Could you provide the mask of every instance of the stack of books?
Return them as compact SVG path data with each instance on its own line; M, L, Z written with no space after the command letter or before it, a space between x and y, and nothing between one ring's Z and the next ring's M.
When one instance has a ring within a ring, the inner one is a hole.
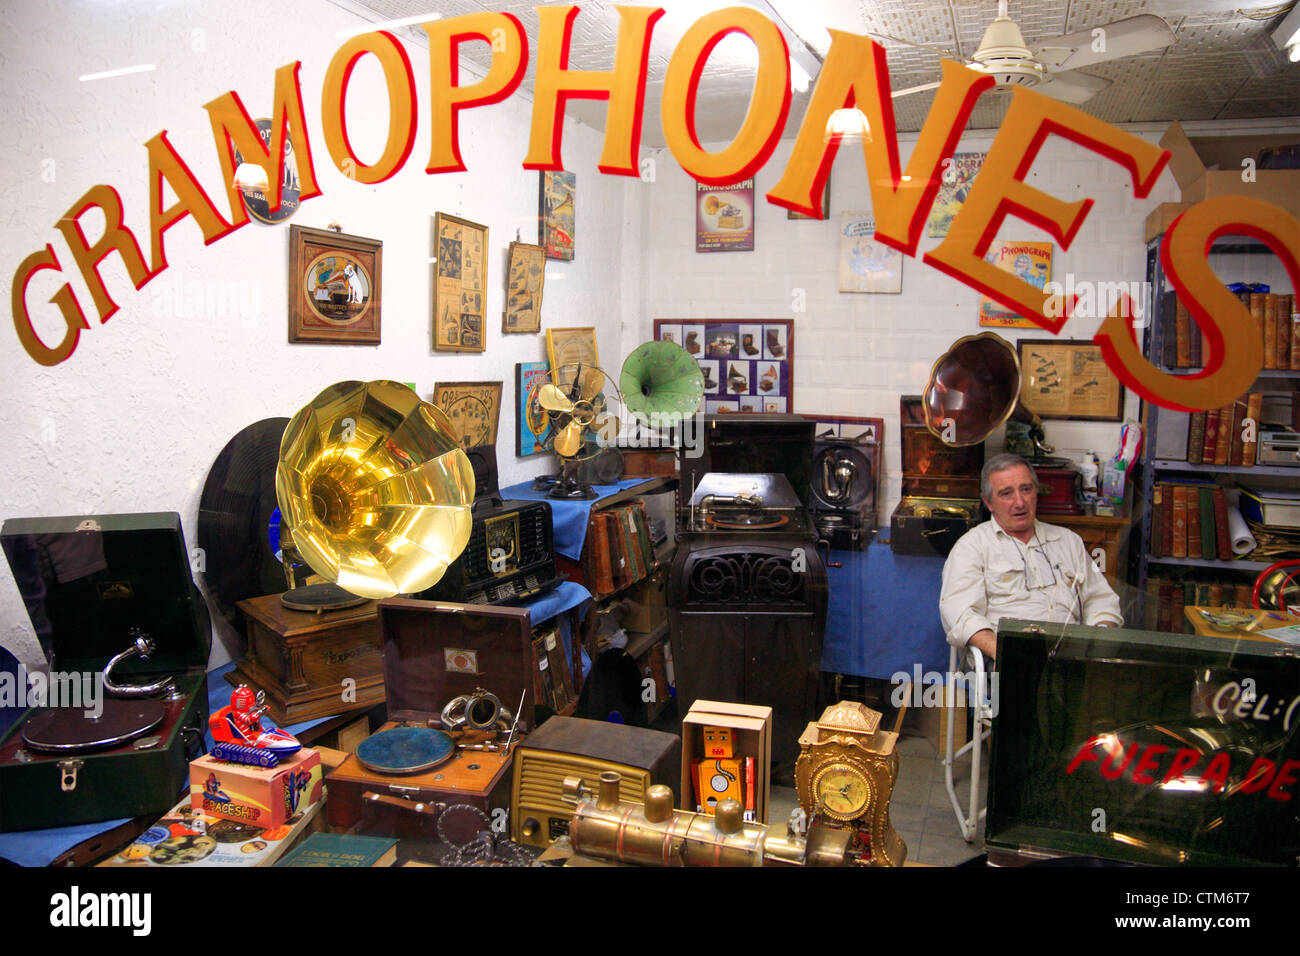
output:
M653 542L647 519L644 501L637 499L625 504L592 512L583 557L585 576L590 590L598 597L609 595L643 579L656 567Z
M1265 369L1300 370L1300 312L1296 311L1295 295L1255 291L1239 284L1230 287L1252 314L1263 346ZM1201 368L1207 356L1202 332L1182 301L1172 292L1168 292L1163 303L1163 314L1173 316L1173 334L1165 334L1161 360L1166 368Z
M1211 560L1230 560L1234 557L1228 527L1226 489L1212 482L1189 480L1175 483L1156 482L1153 492L1150 552L1153 557L1192 558Z

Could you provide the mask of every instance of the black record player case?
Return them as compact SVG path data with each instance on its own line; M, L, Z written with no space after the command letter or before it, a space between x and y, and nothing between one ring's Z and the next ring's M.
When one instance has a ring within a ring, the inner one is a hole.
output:
M0 831L26 830L161 813L171 808L188 784L190 759L200 754L207 717L206 667L211 639L210 622L203 600L193 583L179 515L171 513L8 519L0 530L0 540L52 672L64 674L101 674L108 659L133 645L132 628L153 639L156 649L147 662L133 657L115 668L114 678L121 683L149 683L171 674L183 697L175 701L154 698L163 709L162 723L137 737L112 746L64 753L36 751L27 745L22 731L46 708L31 708L0 742ZM84 706L70 710L88 722L88 737L93 739L94 722ZM110 698L101 686L97 691L106 704Z

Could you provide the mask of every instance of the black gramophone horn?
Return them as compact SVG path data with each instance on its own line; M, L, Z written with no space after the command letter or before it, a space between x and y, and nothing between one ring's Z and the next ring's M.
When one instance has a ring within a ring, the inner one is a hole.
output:
M922 401L927 426L934 435L952 447L979 444L998 427L1011 418L1028 423L1035 445L1047 455L1055 449L1045 443L1041 421L1020 403L1021 373L1018 357L1012 345L994 333L985 332L958 339L933 365Z

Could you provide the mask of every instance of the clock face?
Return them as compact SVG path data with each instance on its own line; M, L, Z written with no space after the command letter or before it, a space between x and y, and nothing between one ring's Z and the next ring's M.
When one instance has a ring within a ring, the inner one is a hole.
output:
M871 796L871 786L869 780L859 770L844 764L832 764L819 771L813 782L813 794L817 803L829 817L843 821L855 819L865 811Z

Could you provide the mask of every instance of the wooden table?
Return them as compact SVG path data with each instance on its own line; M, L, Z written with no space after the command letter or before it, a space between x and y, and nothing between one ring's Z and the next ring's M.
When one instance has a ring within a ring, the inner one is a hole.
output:
M1104 563L1102 571L1113 589L1124 582L1127 559L1129 533L1131 526L1131 514L1126 499L1123 507L1113 516L1040 514L1039 519L1045 523L1066 528L1073 531L1081 537L1088 553L1096 560L1099 549Z
M1185 615L1197 635L1238 638L1277 643L1285 643L1258 632L1264 630L1292 625L1300 625L1300 617L1279 612L1251 608L1195 606L1184 606ZM1253 622L1226 629L1218 628L1203 616L1202 610L1212 613L1234 613L1250 616Z

